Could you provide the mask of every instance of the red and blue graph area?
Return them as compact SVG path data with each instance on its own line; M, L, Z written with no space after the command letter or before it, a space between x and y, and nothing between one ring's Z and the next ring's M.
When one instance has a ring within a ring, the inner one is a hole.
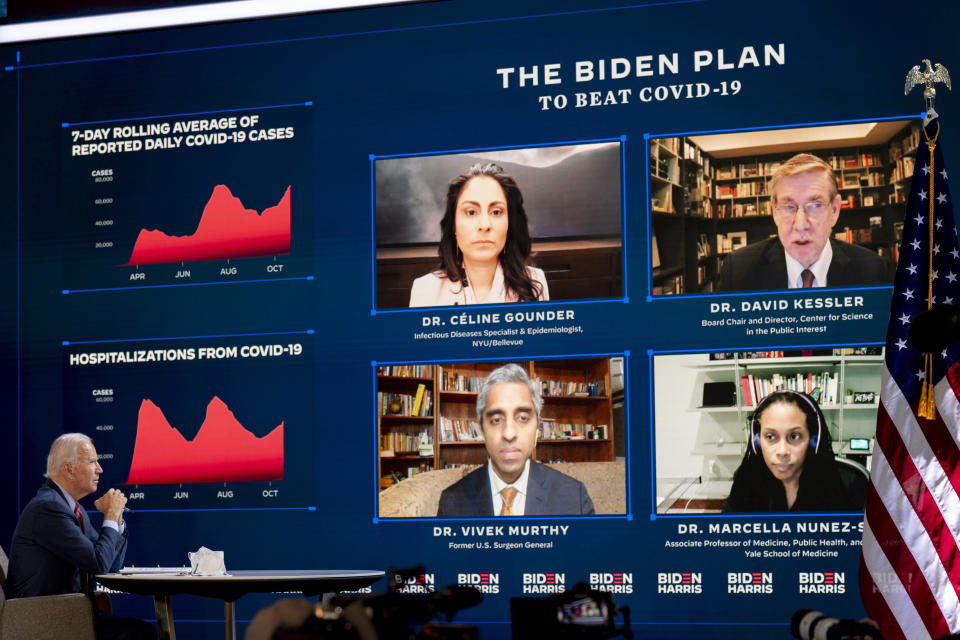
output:
M239 282L311 279L315 274L314 224L317 218L312 185L312 106L295 106L266 111L259 118L267 128L294 128L296 136L252 144L212 144L111 157L112 166L104 167L102 157L72 156L63 169L63 182L55 212L63 229L63 294ZM35 220L38 235L45 238L57 223ZM64 143L69 144L71 130L65 127Z
M266 435L259 438L241 424L223 401L215 396L207 406L205 418L193 440L188 441L179 430L169 424L161 409L149 399L144 399L140 405L133 456L127 484L160 484L265 481L282 480L284 475L284 423L282 422Z
M141 229L126 266L259 257L290 254L291 246L291 186L287 188L277 205L267 208L261 213L245 208L241 200L233 195L226 185L217 185L206 204L195 231L186 236L171 236L159 230Z

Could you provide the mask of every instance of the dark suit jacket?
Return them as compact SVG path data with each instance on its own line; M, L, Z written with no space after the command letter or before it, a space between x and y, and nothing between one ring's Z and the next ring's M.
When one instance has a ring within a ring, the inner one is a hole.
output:
M60 490L53 482L47 481L23 510L13 535L6 589L8 598L83 592L83 573L95 574L116 571L122 566L126 548L126 536L111 528L102 528L98 535L86 511L80 506L84 521L85 533L81 531L79 523Z
M783 246L777 236L748 246L733 252L724 259L720 272L718 291L746 291L788 288L786 259ZM877 254L867 249L830 238L833 255L827 274L827 287L834 287L885 284L893 283L887 262Z
M527 496L524 508L524 516L567 515L594 515L594 506L583 483L571 477L538 463L531 461L527 486ZM443 491L439 500L437 517L473 517L494 516L493 501L487 467L483 465Z

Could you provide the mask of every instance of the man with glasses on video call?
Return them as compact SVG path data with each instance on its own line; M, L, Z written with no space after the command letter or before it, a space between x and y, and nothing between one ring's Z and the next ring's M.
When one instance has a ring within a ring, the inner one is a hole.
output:
M719 291L736 291L790 288L837 287L889 283L891 279L887 262L873 251L831 238L833 229L839 217L841 198L838 192L836 174L826 162L811 154L802 153L793 157L776 170L768 186L778 236L749 245L727 256L721 266L718 287Z

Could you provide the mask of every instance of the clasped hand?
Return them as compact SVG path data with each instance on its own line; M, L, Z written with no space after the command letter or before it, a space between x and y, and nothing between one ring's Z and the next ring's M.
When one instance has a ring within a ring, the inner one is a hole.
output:
M95 507L104 514L105 520L112 520L122 525L123 512L128 498L119 490L111 488L102 496L94 502Z

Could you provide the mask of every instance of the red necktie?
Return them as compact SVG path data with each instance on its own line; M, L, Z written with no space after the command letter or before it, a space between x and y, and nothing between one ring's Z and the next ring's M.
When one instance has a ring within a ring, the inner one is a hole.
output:
M86 533L85 532L84 520L78 502L75 505L74 513L78 520L82 532Z
M75 505L74 513L78 520L81 530L81 532L85 533L85 528L84 521L80 507L78 502ZM82 572L83 578L83 587L84 593L88 594L90 593L89 584L89 576L86 572Z
M801 273L802 284L802 288L811 288L814 279L814 275L812 271L808 269L804 269Z

